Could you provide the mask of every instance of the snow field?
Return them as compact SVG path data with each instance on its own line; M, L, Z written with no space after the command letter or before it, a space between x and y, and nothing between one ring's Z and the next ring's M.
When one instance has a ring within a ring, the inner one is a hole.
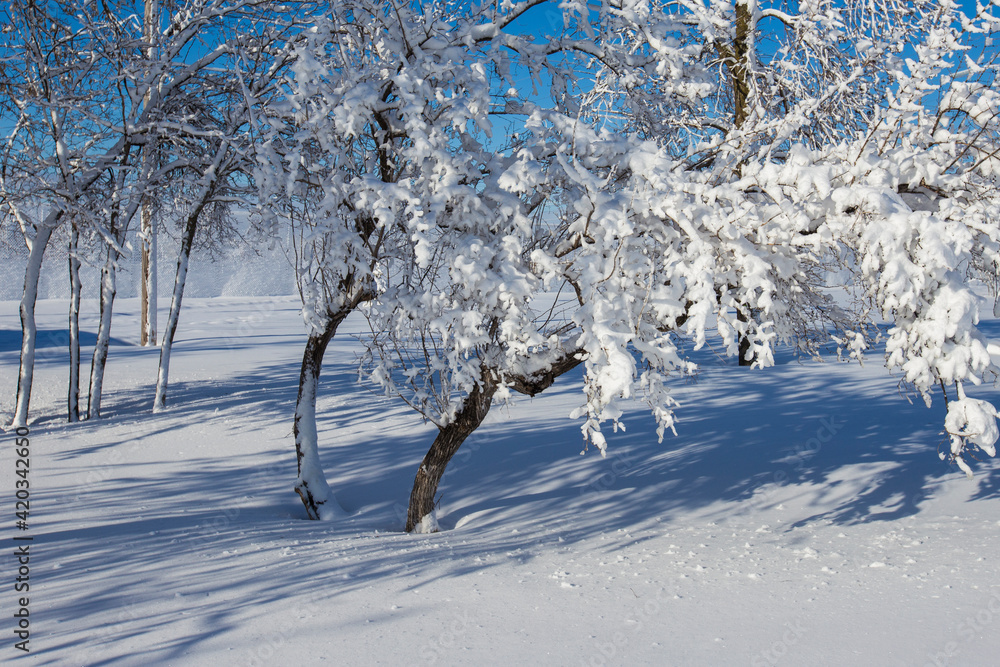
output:
M349 319L327 353L318 411L323 466L347 516L331 523L307 521L292 487L296 473L290 423L304 333L295 299L192 299L182 315L167 412L150 415L157 350L138 348L137 303L119 302L105 391L106 420L63 424L64 358L47 347L41 351L32 414L33 531L38 546L32 582L33 650L22 664L54 665L519 664L590 665L992 665L1000 647L1000 537L1000 479L994 459L976 462L973 481L938 459L944 406L908 402L874 358L864 367L798 361L778 354L777 366L759 372L723 365L707 350L697 380L676 382L678 433L657 444L654 421L638 406L624 417L626 432L608 433L608 457L591 448L582 457L579 424L565 417L578 403L579 374L565 377L543 395L493 412L452 461L441 487L440 533L410 536L400 532L413 474L434 433L405 407L358 383L353 367L361 323ZM16 303L0 303L0 412L12 413L18 339ZM64 301L39 303L40 329L54 333L66 325ZM83 331L93 332L95 304L84 303ZM974 396L996 401L995 387L980 387ZM4 446L2 466L12 471L10 448Z

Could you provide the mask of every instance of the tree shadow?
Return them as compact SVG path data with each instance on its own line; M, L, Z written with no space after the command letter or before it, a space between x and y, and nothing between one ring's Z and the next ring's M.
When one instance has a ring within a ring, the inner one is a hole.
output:
M536 417L521 416L506 424L490 424L476 435L490 446L477 451L470 470L449 470L442 483L452 527L463 524L463 515L491 516L490 523L531 523L534 517L569 516L591 534L595 525L626 525L696 515L712 521L747 521L784 503L795 506L796 519L788 523L788 530L821 520L843 524L894 521L917 514L945 482L965 483L964 475L938 457L938 450L947 443L941 432L945 407L939 400L930 409L899 394L889 374L857 373L858 367L832 363L819 375L809 363L789 363L760 371L729 367L704 370L698 383L681 385L673 392L679 401L677 434L657 443L651 418L638 409L625 414L626 432L608 434L608 457L572 455L581 448L580 433L570 421L552 421L561 403L564 415L574 406L571 388L541 399L554 405ZM992 458L981 462L971 501L997 496L1000 468ZM543 446L524 447L526 433ZM553 496L538 493L539 489L562 489Z
M61 467L38 492L39 505L49 508L39 524L39 543L46 551L45 605L37 620L48 627L84 614L101 633L52 633L41 656L80 656L78 662L96 665L121 664L129 646L159 662L181 662L219 635L277 615L297 619L323 615L321 608L338 605L343 630L388 618L388 610L368 610L355 603L376 580L403 595L445 578L486 571L515 559L526 563L559 547L584 542L614 552L649 537L628 532L697 521L753 526L784 503L789 515L786 531L817 522L845 524L893 521L918 514L944 484L963 477L936 457L944 406L908 402L889 375L833 363L821 369L787 358L774 368L757 371L707 363L696 381L679 381L673 393L679 402L677 433L658 443L651 418L638 404L623 417L627 431L609 432L607 458L584 448L578 423L565 417L582 402L580 368L540 396L493 408L485 425L465 442L441 483L440 534L411 536L401 532L413 476L436 431L407 408L358 382L349 342L334 348L324 367L317 410L322 462L346 515L333 523L310 522L292 488L297 473L290 425L298 381L297 337L259 338L259 355L242 371L220 373L219 379L174 381L166 413L148 414L152 384L106 393L107 418L68 426L46 418L31 428ZM984 460L969 503L1000 495L1000 466ZM400 614L426 614L432 603L405 598ZM60 503L87 509L79 521L59 521ZM166 553L174 564L182 552L183 572L162 567ZM217 438L231 439L222 457L212 446ZM205 351L218 349L211 341L198 341ZM231 442L254 443L243 450ZM78 457L87 467L70 465Z
M577 376L556 385L551 393L500 409L457 455L442 484L442 534L403 535L397 508L404 505L412 477L434 432L396 402L372 394L357 383L350 363L329 363L320 400L320 436L325 468L348 514L330 523L308 521L292 489L296 466L286 423L295 392L295 376L280 364L265 365L214 384L179 387L177 406L166 414L104 421L104 443L60 449L59 457L104 457L105 464L56 481L40 492L39 501L84 506L91 520L39 526L47 561L45 606L37 622L47 624L86 614L102 632L48 636L45 654L83 656L87 665L121 664L125 648L136 645L159 662L182 661L217 636L278 615L307 619L335 605L343 630L400 615L441 613L420 597L402 597L442 579L480 573L515 559L523 563L586 539L593 549L615 552L648 538L635 528L697 520L755 526L756 515L792 498L800 504L788 530L817 520L844 524L895 520L918 513L940 484L957 475L934 455L941 409L912 405L893 392L875 393L893 382L838 377L839 369L825 369L822 383L810 376L808 365L791 364L759 373L730 367L706 370L699 382L680 385L675 393L683 405L677 434L657 444L651 421L637 409L626 414L627 432L610 433L607 459L582 450L578 423L558 418L581 401ZM242 418L231 438L254 433L268 444L244 455L154 456L147 448L200 425L224 434L221 424ZM398 593L401 611L371 610L357 604L375 580ZM984 469L975 499L997 495L997 468ZM162 568L164 553L184 553L183 573ZM98 437L94 423L64 429L87 441ZM197 618L197 632L184 624ZM106 584L111 563L114 585ZM122 508L122 498L139 502Z
M36 351L41 351L57 349L62 353L69 347L69 329L38 328L36 332ZM0 329L0 353L20 352L22 341L22 331L18 329ZM81 349L93 348L97 340L96 332L80 330L80 341ZM110 345L133 347L135 346L121 339L111 337Z

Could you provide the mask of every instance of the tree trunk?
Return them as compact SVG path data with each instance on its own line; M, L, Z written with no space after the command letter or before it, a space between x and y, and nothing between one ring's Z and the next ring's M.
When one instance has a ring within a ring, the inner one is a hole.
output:
M37 330L35 318L35 307L37 299L41 268L45 250L53 232L58 216L54 217L50 216L49 220L37 227L35 237L29 241L29 255L25 271L25 280L22 299L20 303L19 310L22 327L22 341L15 411L11 426L27 426L30 397L33 380Z
M156 389L153 408L153 412L159 412L165 408L165 398L169 375L169 369L172 346L178 323L186 281L190 257L197 228L197 223L202 207L190 213L186 222L179 255L170 310L166 327L162 338Z
M353 306L342 310L328 321L324 330L319 333L311 332L307 340L303 357L293 426L298 468L298 475L295 490L301 498L310 519L319 520L335 519L341 511L324 475L318 453L318 431L316 421L316 405L319 381L324 354L339 325L353 309Z
M419 527L435 529L424 524L424 520L436 509L434 499L439 484L448 464L468 437L480 426L490 410L496 389L491 370L487 369L483 372L480 385L468 397L453 421L441 429L418 470L411 493L405 531L412 532ZM583 349L575 349L564 353L552 362L549 368L530 376L512 376L504 379L510 388L520 393L533 397L551 386L557 378L577 367L586 357Z
M156 345L157 288L157 230L149 194L144 194L140 210L141 246L140 327L140 345L144 347ZM147 42L147 57L151 63L156 60L157 54L156 40L159 30L159 0L145 0L144 15L144 37ZM142 163L145 176L151 172L154 161L154 143L147 141L142 150ZM151 89L145 97L145 104L149 106Z
M81 263L78 257L79 230L75 220L72 225L69 249L70 302L68 318L69 340L69 353L68 410L68 422L79 422L80 345L79 330L79 319L82 285L79 272Z
M100 299L100 323L92 361L87 414L88 419L101 417L101 406L103 382L109 347L113 305L116 292L116 274L115 259L116 251L109 247L107 260L102 270L102 281Z
M737 0L735 8L736 17L733 62L731 72L734 101L734 123L736 128L742 128L749 113L750 86L748 60L751 54L752 22L751 12L747 0Z
M451 422L441 428L431 447L425 456L417 472L410 498L405 531L412 532L423 524L424 520L435 510L435 497L439 483L448 464L464 442L481 424L489 412L496 387L492 381L484 378L484 386L477 386L466 399L462 407Z
M140 319L140 345L144 347L156 345L157 285L157 244L156 227L152 212L152 208L148 201L143 201L140 212L140 225L142 233L141 250Z
M735 7L735 18L734 61L731 71L734 100L734 125L738 129L743 127L749 114L750 96L751 95L749 61L751 54L753 23L750 7L747 0L737 0ZM744 334L739 339L738 366L752 366L755 360L750 354L751 345L749 337ZM738 309L737 315L739 322L749 322L749 317ZM739 167L742 174L742 163Z
M755 357L750 354L751 345L749 336L745 334L741 334L739 341L738 362L738 366L752 366L755 361ZM738 321L746 323L750 321L746 314L741 310L737 310L737 317Z
M228 151L229 141L224 139L217 149L213 163L203 176L201 189L197 204L188 214L185 224L178 259L170 310L166 327L162 340L153 409L154 414L166 408L165 398L169 379L169 368L173 342L178 324L191 254L199 220L204 209L210 200L215 189L215 185L220 178L219 169Z

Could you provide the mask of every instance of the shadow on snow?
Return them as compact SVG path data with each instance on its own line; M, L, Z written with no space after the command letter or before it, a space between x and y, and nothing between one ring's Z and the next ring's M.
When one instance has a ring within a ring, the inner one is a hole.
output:
M102 457L106 464L59 480L56 486L38 492L39 499L85 504L102 523L54 527L38 539L55 569L46 574L47 609L38 615L55 620L72 612L110 619L108 634L84 641L92 665L113 664L118 658L101 656L102 643L140 637L162 624L198 618L198 632L175 632L160 646L150 646L160 660L178 659L220 631L238 627L249 617L316 592L335 601L365 588L373 578L397 581L402 593L441 578L487 569L510 558L531 559L554 541L573 543L607 533L684 519L752 524L781 504L789 506L788 531L819 521L847 524L896 520L915 514L945 481L960 475L938 458L944 406L939 401L930 409L897 393L892 377L833 363L817 374L810 363L789 362L760 372L729 366L708 367L696 381L677 382L678 432L658 444L651 419L638 407L624 416L625 432L608 433L608 458L591 449L582 457L579 424L560 418L582 402L579 370L536 399L519 398L509 409L499 405L453 460L441 486L441 534L413 537L400 533L414 472L436 432L399 403L373 393L358 383L352 361L333 353L325 365L318 411L323 464L347 516L332 523L309 522L292 488L296 470L290 423L298 381L297 363L264 364L218 381L173 383L168 413L144 415L152 388L108 395L110 419L57 428L49 421L38 426L67 441L53 456L68 458L87 455ZM166 467L146 443L203 426L220 436L264 439L266 446L244 456L185 455ZM971 501L1000 495L1000 468L988 459L979 464ZM182 550L195 566L181 577L158 566L164 551ZM108 562L117 562L113 585L82 603L77 597L105 573ZM51 636L45 651L78 650L80 639ZM74 446L73 441L95 429L109 436L97 444ZM121 507L121 498L149 499L138 507ZM357 623L378 619L378 612L358 611ZM114 625L114 616L133 614L128 623ZM606 549L622 548L622 540L610 540ZM404 613L422 613L419 603Z

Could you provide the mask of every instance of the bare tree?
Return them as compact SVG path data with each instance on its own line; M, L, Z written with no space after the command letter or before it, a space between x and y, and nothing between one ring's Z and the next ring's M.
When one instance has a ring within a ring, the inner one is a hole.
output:
M97 183L113 164L126 142L108 132L100 120L110 99L107 82L114 79L107 63L96 56L106 36L64 20L71 7L58 3L7 3L1 18L8 27L2 34L0 99L6 117L12 119L0 168L0 200L19 225L29 251L20 310L22 326L21 356L13 424L27 424L35 355L35 305L44 252L56 228L69 216L81 223L93 221L87 210L78 207L82 194Z
M81 0L53 0L41 3L9 3L3 11L10 28L3 33L4 84L0 89L6 106L17 120L8 136L0 185L4 204L20 222L30 252L22 308L23 344L14 423L26 423L34 365L34 304L43 253L53 232L72 210L76 223L89 226L105 241L101 286L101 322L91 368L89 415L99 417L104 374L116 286L116 261L125 253L124 238L145 197L172 174L191 165L190 155L153 163L145 158L162 135L201 137L218 135L173 112L185 110L184 98L195 94L213 67L239 56L237 45L225 42L221 25L243 21L243 29L274 19L276 3L263 0L190 0L172 5L161 23L134 21L133 3L92 3ZM100 207L95 211L79 207L85 193L100 190Z
M178 163L183 155L187 166L173 174L167 186L183 202L177 207L181 212L181 241L169 314L162 338L153 412L165 409L171 352L178 324L191 255L198 229L209 219L224 220L229 209L235 206L252 207L255 200L253 169L254 142L259 141L264 107L280 92L279 88L291 59L289 48L307 17L305 5L299 5L299 11L290 15L266 16L257 21L255 31L245 31L246 24L225 39L234 49L225 67L205 78L186 101L185 116L201 128L200 134L189 138L163 137L163 148Z

